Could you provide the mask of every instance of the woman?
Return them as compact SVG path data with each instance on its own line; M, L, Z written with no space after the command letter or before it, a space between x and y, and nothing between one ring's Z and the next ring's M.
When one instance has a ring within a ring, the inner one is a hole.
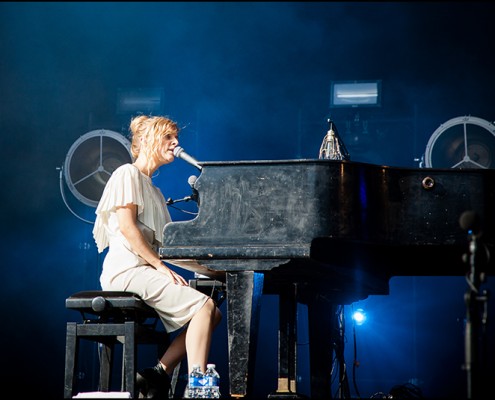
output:
M100 253L108 246L108 252L104 259L100 281L103 290L132 292L138 294L145 302L156 310L167 332L172 332L185 327L176 337L154 367L145 369L137 374L136 383L145 398L167 398L171 380L169 376L180 361L187 355L189 372L194 364L199 364L204 373L206 367L213 329L219 324L222 316L213 299L190 287L184 278L166 266L157 253L164 225L171 220L163 194L152 182L151 176L160 167L174 160L173 150L178 144L178 128L175 122L165 117L155 116L139 116L131 119L130 130L132 135L131 152L135 162L122 165L113 172L106 185L97 208L93 235Z

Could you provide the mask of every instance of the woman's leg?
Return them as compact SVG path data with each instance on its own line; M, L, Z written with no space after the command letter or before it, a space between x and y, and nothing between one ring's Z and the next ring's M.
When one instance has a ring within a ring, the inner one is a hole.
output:
M186 331L185 344L187 352L188 370L190 373L194 364L199 364L203 373L206 369L211 341L212 333L215 327L217 326L221 319L221 314L212 299L209 299L197 314L192 318Z
M177 335L167 348L164 354L160 360L162 366L167 374L171 375L178 364L184 359L186 355L185 338L186 334L186 330L184 330L178 335Z
M221 321L222 315L219 309L217 308L212 299L209 299L197 314L190 321L188 327L184 330L173 340L160 360L165 371L170 375L175 368L187 355L188 361L188 369L190 373L193 364L199 364L204 372L205 371L211 342L211 338L213 330Z

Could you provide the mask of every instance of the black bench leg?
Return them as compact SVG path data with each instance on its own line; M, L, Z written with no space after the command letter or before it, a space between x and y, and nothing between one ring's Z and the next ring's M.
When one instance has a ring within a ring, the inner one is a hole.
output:
M74 377L77 359L78 349L77 328L77 324L74 322L67 322L66 339L66 346L65 369L64 398L64 399L68 399L72 398L73 394L74 384Z
M110 383L112 370L114 349L114 342L109 342L105 343L97 343L98 349L100 353L99 356L100 360L99 383L99 390L107 393L110 389Z
M137 361L136 363L137 349L135 344L135 340L136 322L125 322L124 356L123 363L124 361L124 368L125 390L130 393L133 398L138 398L138 392L135 386L136 371Z

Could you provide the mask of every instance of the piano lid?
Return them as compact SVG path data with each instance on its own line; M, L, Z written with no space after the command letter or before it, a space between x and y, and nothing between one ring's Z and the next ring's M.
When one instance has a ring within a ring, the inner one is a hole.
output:
M409 246L415 248L429 246L464 246L467 242L467 233L460 228L459 219L463 212L472 210L478 213L485 225L484 240L493 244L495 186L495 170L479 169L424 169L391 167L348 161L322 160L306 160L205 162L195 185L200 197L199 215L189 221L171 222L165 226L160 254L165 259L217 260L215 269L223 269L234 260L266 260L259 269L271 269L275 264L294 259L310 259L314 256L313 243L318 242L318 253L328 243L353 243L377 246ZM229 260L223 268L222 259Z

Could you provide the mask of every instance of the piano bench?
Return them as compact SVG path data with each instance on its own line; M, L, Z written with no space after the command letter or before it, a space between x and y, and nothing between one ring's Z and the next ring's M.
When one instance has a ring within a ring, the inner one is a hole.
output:
M169 335L164 331L157 331L156 326L159 319L158 314L134 293L96 290L97 291L82 291L69 296L66 300L66 308L78 311L82 317L82 322L67 322L65 358L65 374L64 399L72 398L76 393L76 378L79 374L79 368L78 359L81 339L98 343L99 375L99 383L98 392L110 392L115 345L122 346L122 363L120 391L129 398L138 398L139 394L135 385L137 362L138 344L152 344L157 345L158 359L169 344ZM172 382L172 393L175 389L177 375L174 370Z

